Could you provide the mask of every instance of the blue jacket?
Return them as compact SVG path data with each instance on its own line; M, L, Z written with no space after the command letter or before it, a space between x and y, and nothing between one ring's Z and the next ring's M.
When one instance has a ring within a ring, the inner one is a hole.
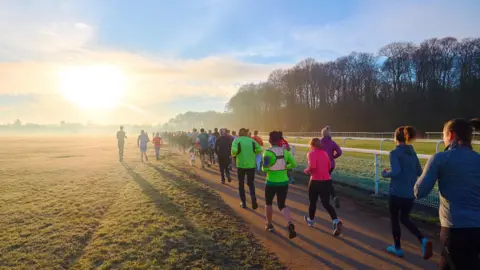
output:
M391 171L383 176L387 178L391 178L391 181L389 191L390 194L398 197L413 199L415 198L413 189L418 177L422 174L422 169L418 157L412 145L398 145L395 149L390 152Z
M434 187L437 180L440 194L440 205L439 214L442 227L457 228L480 228L480 155L474 151L471 147L460 145L454 143L443 152L433 155L429 160L422 175L418 180L415 186L414 190L416 198L421 198L427 196Z

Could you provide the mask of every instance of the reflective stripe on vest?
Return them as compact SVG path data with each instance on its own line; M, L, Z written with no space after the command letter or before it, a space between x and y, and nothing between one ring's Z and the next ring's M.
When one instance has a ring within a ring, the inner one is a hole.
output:
M270 151L275 154L276 158L275 164L269 167L270 172L271 171L281 171L286 170L286 162L284 156L284 149L280 147L276 147L266 150L269 151Z

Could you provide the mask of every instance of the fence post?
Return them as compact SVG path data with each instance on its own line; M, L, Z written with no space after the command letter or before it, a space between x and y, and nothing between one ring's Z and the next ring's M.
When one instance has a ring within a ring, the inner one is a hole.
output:
M379 167L380 169L379 162L379 154L375 154L375 194L373 195L378 196L379 194Z
M383 143L386 141L394 141L391 139L382 139L380 143L380 151L384 150L383 149ZM380 157L380 164L384 164L382 162L383 159L381 155Z
M436 145L436 153L440 152L439 151L439 147L442 142L443 144L443 139L442 141L438 141Z

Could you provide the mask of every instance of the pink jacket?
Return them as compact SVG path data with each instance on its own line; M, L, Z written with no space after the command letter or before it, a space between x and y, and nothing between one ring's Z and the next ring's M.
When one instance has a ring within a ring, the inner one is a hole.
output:
M304 170L306 174L310 174L310 180L315 181L322 181L331 180L329 171L331 167L331 162L329 157L326 151L318 149L314 149L308 153L308 168Z

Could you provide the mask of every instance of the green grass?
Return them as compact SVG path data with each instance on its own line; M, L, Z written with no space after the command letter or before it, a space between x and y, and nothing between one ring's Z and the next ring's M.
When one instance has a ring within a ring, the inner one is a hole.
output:
M3 166L0 186L0 268L33 269L240 269L256 268L277 269L283 268L276 258L265 250L248 230L242 220L232 214L232 210L211 189L197 181L193 175L182 170L178 156L168 153L162 161L150 166L139 162L136 155L126 160L123 165L116 160L116 143L109 139L79 138L43 138L34 140L1 138L0 162ZM132 155L133 144L127 146L126 152Z

